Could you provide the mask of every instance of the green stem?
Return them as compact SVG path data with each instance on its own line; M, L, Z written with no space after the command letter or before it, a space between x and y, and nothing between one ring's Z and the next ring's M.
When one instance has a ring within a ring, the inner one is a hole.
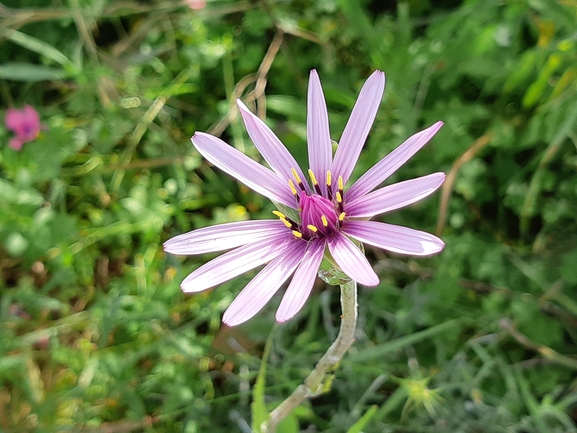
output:
M341 295L342 319L339 333L336 339L305 380L303 384L299 385L291 395L272 411L267 424L262 426L261 432L268 433L274 433L280 422L302 403L306 399L329 391L332 380L332 375L346 352L353 342L357 318L357 287L356 282L351 280L341 286Z

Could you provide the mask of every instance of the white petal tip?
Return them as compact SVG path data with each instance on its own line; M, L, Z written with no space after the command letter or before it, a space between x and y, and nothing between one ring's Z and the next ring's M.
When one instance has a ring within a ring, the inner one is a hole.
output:
M363 282L360 281L358 282L364 286L370 287L374 287L378 285L380 281L378 278L374 279L371 278L371 279L363 281Z
M284 323L294 318L296 315L300 310L300 309L297 311L287 311L281 312L277 311L275 318L278 323Z
M226 313L225 311L225 313L222 320L223 324L230 327L234 327L246 322L247 321L253 317L254 316L246 317L238 317L232 316L234 317L228 317Z
M423 249L422 256L428 256L440 253L443 250L445 246L444 242L443 242L439 240L438 242L421 242L421 245Z

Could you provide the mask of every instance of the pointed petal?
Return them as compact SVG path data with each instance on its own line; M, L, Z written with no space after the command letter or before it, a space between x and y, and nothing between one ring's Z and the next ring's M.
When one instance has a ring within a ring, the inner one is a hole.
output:
M322 261L325 247L325 240L318 238L309 244L302 260L293 277L291 282L284 295L276 314L276 320L279 322L284 322L295 316L300 310L310 295L319 267Z
M192 138L193 144L199 152L209 161L224 171L237 179L255 191L267 197L272 200L294 208L296 204L293 196L287 182L283 182L271 171L227 144L218 138L202 132L197 132Z
M409 228L387 224L375 221L360 221L348 220L342 230L346 234L364 243L396 253L420 256L426 256L438 253L444 248L444 242L437 237L431 234Z
M22 128L21 126L25 120L24 112L21 110L9 108L6 112L5 117L5 124L8 129L19 134Z
M28 127L32 133L36 134L41 128L40 119L38 112L33 107L29 105L24 105L23 111L24 117Z
M9 139L9 146L13 149L18 151L22 149L23 145L26 142L18 136L14 137Z
M368 193L378 186L406 162L430 140L438 131L443 126L443 122L439 121L428 128L415 134L409 138L369 170L357 181L348 190L345 195L348 202Z
M282 182L286 185L289 179L295 180L293 175L291 169L295 169L304 183L306 178L303 174L301 169L296 161L284 145L267 125L262 120L252 113L240 99L237 99L237 104L245 124L248 133L251 139L263 157L274 171L278 174ZM308 184L304 184L308 189Z
M327 188L325 179L327 171L330 170L332 162L332 145L330 135L328 114L326 104L319 77L316 70L311 70L308 89L307 126L307 133L309 164L310 168L317 178L323 195L326 196Z
M163 244L164 250L172 254L191 255L220 251L233 248L250 243L265 239L280 232L288 230L280 220L257 220L255 221L245 221L222 224L203 228L173 237Z
M184 292L199 292L215 286L222 283L272 260L282 254L296 242L303 242L294 238L290 231L287 231L270 237L265 240L256 242L237 248L218 257L201 266L193 272L182 282L181 287Z
M383 72L377 70L368 78L361 91L339 143L334 159L332 169L332 173L335 179L342 175L345 185L348 180L354 168L377 113L382 97L384 91L385 81L385 77Z
M390 185L375 191L350 202L346 205L345 210L348 217L353 218L361 218L370 217L404 207L416 202L426 197L434 192L445 180L445 173L434 173L429 175L405 181Z
M303 258L307 244L303 241L299 241L291 244L283 253L264 268L241 292L234 300L226 311L223 317L223 322L230 326L236 326L252 318L257 312L261 310L277 291L284 282L289 278Z
M353 242L343 235L337 232L334 236L329 238L327 243L331 254L335 261L345 274L359 283L368 286L374 286L378 284L379 279L366 258L362 252Z

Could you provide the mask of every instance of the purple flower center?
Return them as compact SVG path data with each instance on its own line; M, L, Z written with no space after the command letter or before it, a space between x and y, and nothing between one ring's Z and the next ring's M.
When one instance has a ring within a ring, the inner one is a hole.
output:
M291 229L294 235L307 241L317 237L326 237L338 231L342 225L345 217L343 198L343 184L342 177L339 177L336 192L333 192L333 186L331 183L332 174L328 171L326 177L326 189L327 193L323 194L321 189L314 174L311 170L308 171L312 184L314 188L314 192L309 192L295 170L292 170L296 181L296 186L292 179L287 180L295 198L299 214L300 221L294 221L278 211L272 212L281 219L287 227Z
M332 233L338 228L339 224L338 216L333 203L328 199L317 194L307 195L306 191L301 191L299 198L299 210L301 221L301 232L303 235L308 234L310 238L316 235L322 235L326 236Z

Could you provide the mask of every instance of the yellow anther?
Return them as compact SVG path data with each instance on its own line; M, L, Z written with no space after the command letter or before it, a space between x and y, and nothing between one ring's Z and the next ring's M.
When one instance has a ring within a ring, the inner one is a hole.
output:
M287 220L281 218L281 220L287 228L292 228L293 226L293 224Z
M303 234L296 230L293 230L292 233L295 237L300 238L302 238Z
M322 215L321 218L323 226L326 227L328 226L328 221L325 215Z
M292 194L296 196L297 195L297 191L293 182L290 178L289 180L289 184Z
M337 191L336 194L337 201L338 203L342 203L342 197L340 191Z
M294 168L291 168L291 171L298 184L302 184L302 181L299 176L297 172Z
M338 221L342 221L340 222L344 221L345 216L345 212L341 212L339 215L338 219L340 220Z
M330 171L327 171L326 180L326 182L327 186L331 186L332 180L332 175Z
M312 231L316 233L318 230L316 226L309 224L308 226L307 224L307 228Z
M344 188L344 184L342 176L339 176L338 181L338 188L339 190L343 190Z
M286 216L281 212L277 210L275 210L271 212L276 216L281 219L286 219Z
M318 185L317 179L316 178L312 170L310 169L308 169L309 178L310 178L313 184L314 185Z

